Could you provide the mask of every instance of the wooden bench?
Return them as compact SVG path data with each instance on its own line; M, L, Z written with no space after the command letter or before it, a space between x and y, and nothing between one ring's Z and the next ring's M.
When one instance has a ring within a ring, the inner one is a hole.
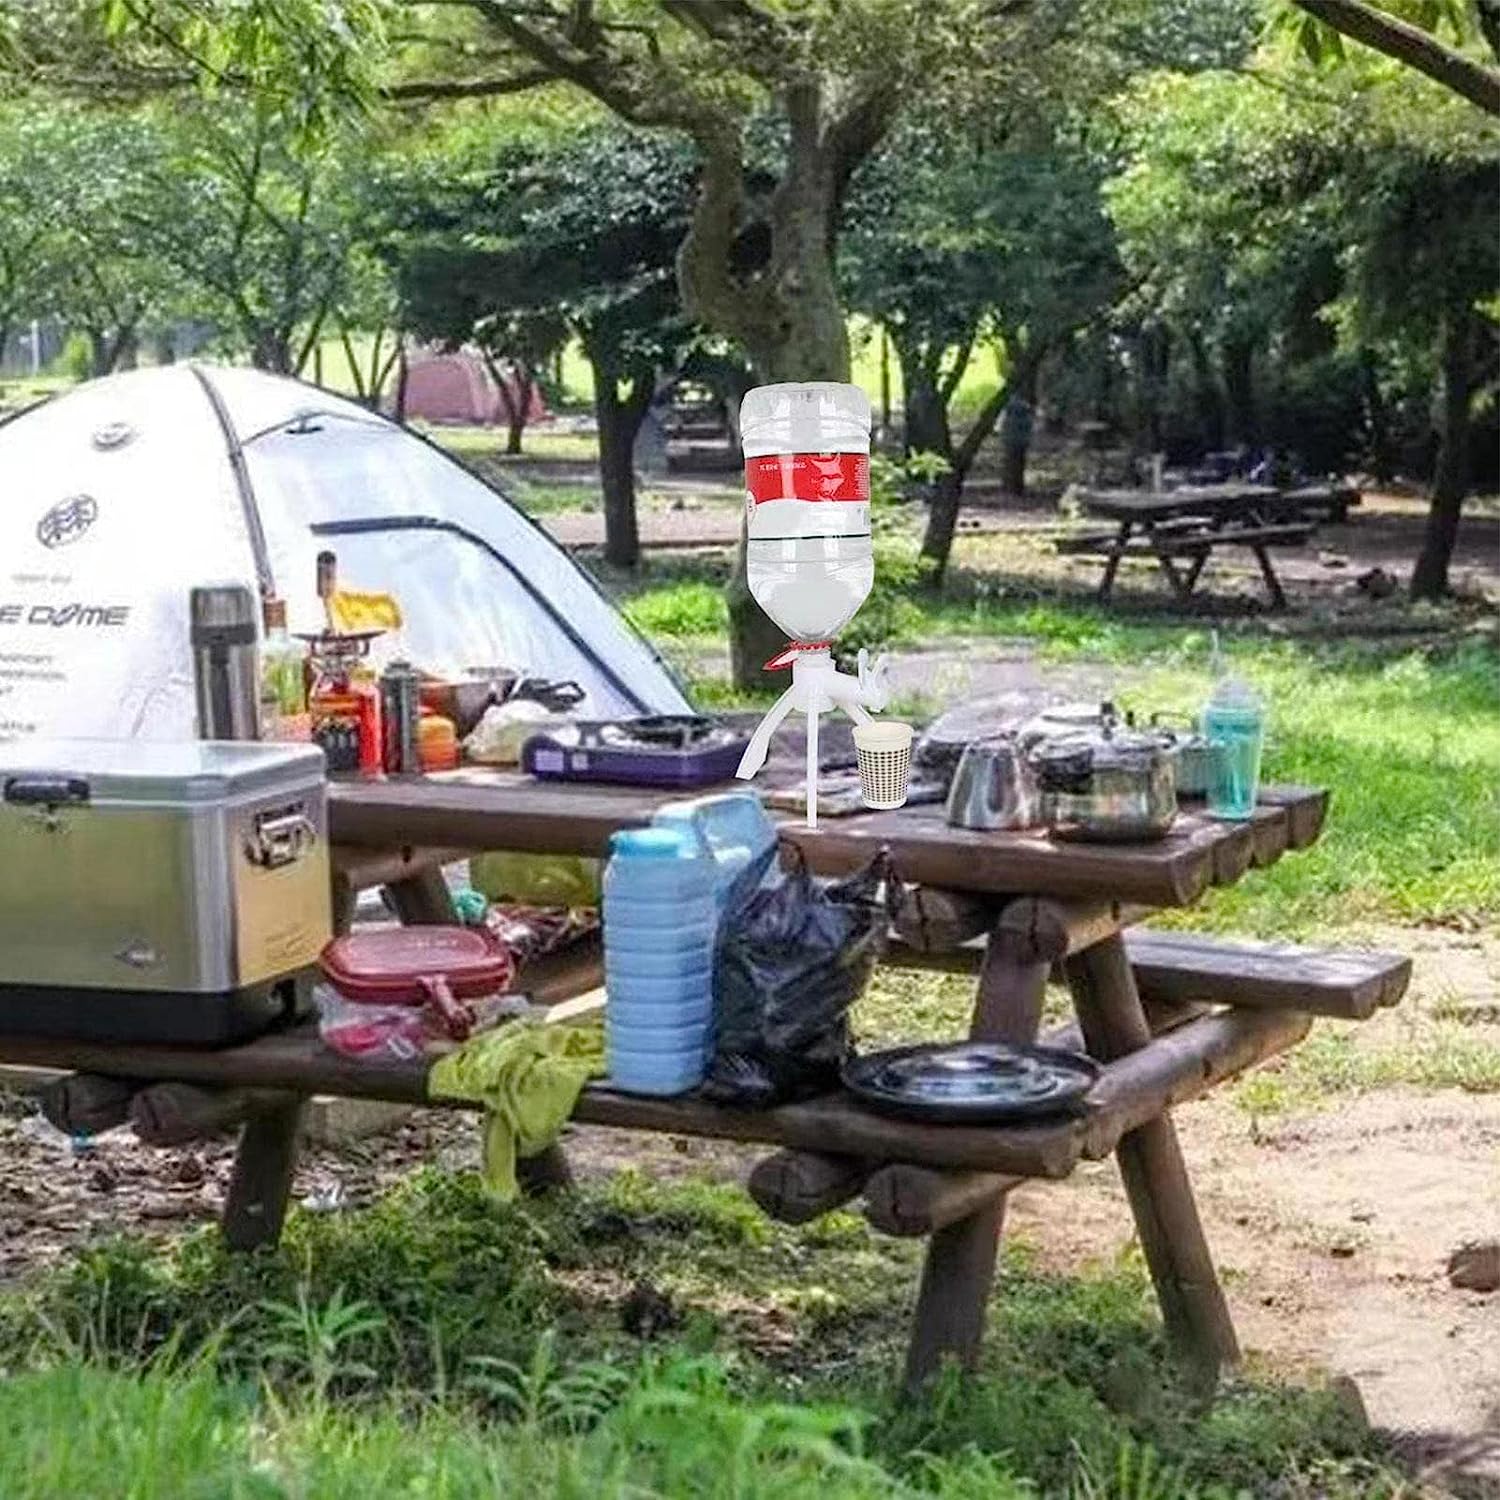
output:
M1126 935L1126 948L1142 998L1167 1003L1206 1002L1258 1009L1282 1009L1292 1006L1308 1014L1352 1020L1368 1019L1379 1008L1395 1005L1410 984L1411 958L1389 952L1317 949L1284 943L1252 943L1188 933L1137 929Z

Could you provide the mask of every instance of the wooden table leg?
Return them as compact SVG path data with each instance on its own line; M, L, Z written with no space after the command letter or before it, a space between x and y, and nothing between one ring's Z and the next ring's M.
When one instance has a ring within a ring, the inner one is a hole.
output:
M282 1094L269 1098L251 1114L242 1128L222 1218L222 1233L230 1250L245 1251L278 1241L288 1206L307 1102L306 1095Z
M391 902L401 922L406 925L447 925L455 920L452 898L441 868L428 868L386 886Z
M1281 610L1286 608L1288 602L1282 586L1271 562L1268 550L1264 544L1256 544L1251 549L1255 555L1274 609Z
M1005 1192L1001 1189L972 1214L938 1230L930 1237L920 1282L905 1372L906 1389L915 1390L937 1371L945 1358L955 1358L963 1367L971 1367L977 1359L984 1328L986 1305L993 1280L1005 1205ZM1049 963L1016 962L1003 954L992 933L982 968L971 1033L973 1039L1030 1041L1039 1029Z
M1170 556L1157 546L1154 528L1148 523L1146 527L1146 535L1153 548L1157 563L1171 586L1174 595L1179 602L1185 602L1191 597L1192 587L1178 571Z
M1240 1353L1230 1314L1203 1231L1172 1119L1165 1113L1122 1138L1116 1156L1170 1340L1193 1374L1205 1385L1213 1385L1223 1367L1239 1363ZM1116 934L1065 960L1065 970L1090 1054L1107 1062L1148 1045L1151 1036L1122 937Z
M1133 529L1133 521L1126 519L1120 523L1116 538L1110 550L1106 555L1106 562L1097 595L1098 602L1102 604L1109 602L1120 562L1124 555Z

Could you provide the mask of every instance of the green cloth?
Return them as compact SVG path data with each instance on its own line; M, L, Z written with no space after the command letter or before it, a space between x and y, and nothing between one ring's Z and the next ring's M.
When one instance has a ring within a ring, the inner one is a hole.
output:
M546 1025L532 1021L513 1021L478 1036L432 1065L428 1080L429 1096L481 1102L486 1110L483 1144L483 1172L488 1189L503 1202L517 1197L516 1158L534 1156L553 1142L570 1115L586 1081L605 1072L603 1031L599 1026Z

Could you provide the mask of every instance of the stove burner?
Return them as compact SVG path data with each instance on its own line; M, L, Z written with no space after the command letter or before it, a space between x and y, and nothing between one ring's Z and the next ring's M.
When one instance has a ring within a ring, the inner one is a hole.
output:
M662 749L682 751L704 744L728 732L712 721L703 717L687 715L665 715L604 723L600 727L600 738L603 743L625 747Z

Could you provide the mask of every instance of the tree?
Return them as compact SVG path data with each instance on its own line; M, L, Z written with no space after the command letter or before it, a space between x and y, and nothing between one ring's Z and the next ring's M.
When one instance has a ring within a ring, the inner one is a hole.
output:
M177 107L165 148L150 167L156 193L182 195L187 212L152 216L147 232L158 253L194 291L194 311L223 325L259 369L300 375L338 309L353 307L356 275L367 280L372 270L362 256L363 217L356 181L357 162L373 143L350 128L310 138L295 133L274 109L256 101L246 112L227 115L198 104Z
M414 215L392 241L392 254L414 326L455 343L476 338L496 349L524 350L530 363L565 336L577 337L593 369L608 561L629 568L638 562L633 459L634 439L663 372L675 370L693 337L677 299L674 263L689 214L692 174L688 155L669 141L613 126L598 126L556 142L509 141L488 164L457 174L434 198L427 181L413 200Z
M122 9L130 37L167 36L175 53L196 58L219 80L275 75L308 51L321 74L399 101L492 98L558 83L580 90L632 125L676 131L693 141L701 167L697 195L676 265L683 303L690 316L742 346L762 380L848 378L849 340L833 265L841 214L853 173L878 145L904 100L918 91L930 97L947 82L996 81L1064 30L1081 0L1041 8L1011 0L810 0L795 6L744 0L416 0L365 0L343 16L347 54L332 64L322 54L333 42L318 28L319 0L135 0ZM781 637L748 594L741 550L730 596L734 676L748 686ZM777 143L770 162L751 147L751 125ZM404 25L384 29L385 14L399 15ZM381 59L363 76L358 60Z
M1500 0L1431 0L1405 7L1413 13L1411 20L1389 7L1378 7L1361 0L1290 0L1302 12L1295 28L1304 51L1315 64L1344 58L1342 38L1351 39L1420 72L1491 115L1500 115L1500 70L1471 55L1481 37L1492 57L1500 54ZM1440 26L1457 42L1453 45L1439 33Z
M107 374L131 356L144 323L173 306L181 288L175 276L153 252L149 229L154 214L179 215L186 201L173 184L164 198L152 186L151 171L163 148L155 122L139 113L88 109L64 102L27 99L12 110L5 150L19 165L11 184L17 219L2 232L6 240L25 245L31 311L53 314L89 338L92 373Z
M1407 151L1381 162L1361 202L1365 233L1352 256L1352 273L1359 298L1355 312L1364 328L1404 338L1432 355L1438 371L1436 412L1437 450L1423 542L1409 583L1414 599L1438 599L1449 592L1449 570L1470 478L1472 409L1484 375L1496 372L1497 336L1494 301L1500 293L1500 252L1494 229L1500 218L1500 184L1495 157L1468 159L1448 136L1433 155Z
M1262 88L1231 78L1156 79L1139 90L1124 112L1133 158L1108 191L1128 265L1140 276L1142 297L1186 338L1273 354L1284 363L1337 344L1358 354L1377 389L1393 372L1415 370L1438 392L1432 510L1411 585L1418 598L1442 594L1468 479L1472 404L1483 375L1495 366L1494 302L1500 291L1500 252L1492 230L1500 211L1500 130L1417 75L1354 57L1326 71L1318 94ZM1267 65L1285 66L1272 52Z
M931 485L929 520L922 550L939 582L949 558L965 480L1007 403L1036 403L1038 373L1046 354L1114 300L1120 271L1100 195L1100 170L1062 126L1050 130L1033 116L1025 125L1004 126L971 140L933 121L924 129L904 129L861 178L842 257L852 304L884 325L900 360L905 391L907 450L937 454L944 466ZM961 437L954 434L950 411L959 384L979 348L993 350L1001 377ZM1026 449L1018 422L1007 448L1007 479L1013 492L1024 490Z

